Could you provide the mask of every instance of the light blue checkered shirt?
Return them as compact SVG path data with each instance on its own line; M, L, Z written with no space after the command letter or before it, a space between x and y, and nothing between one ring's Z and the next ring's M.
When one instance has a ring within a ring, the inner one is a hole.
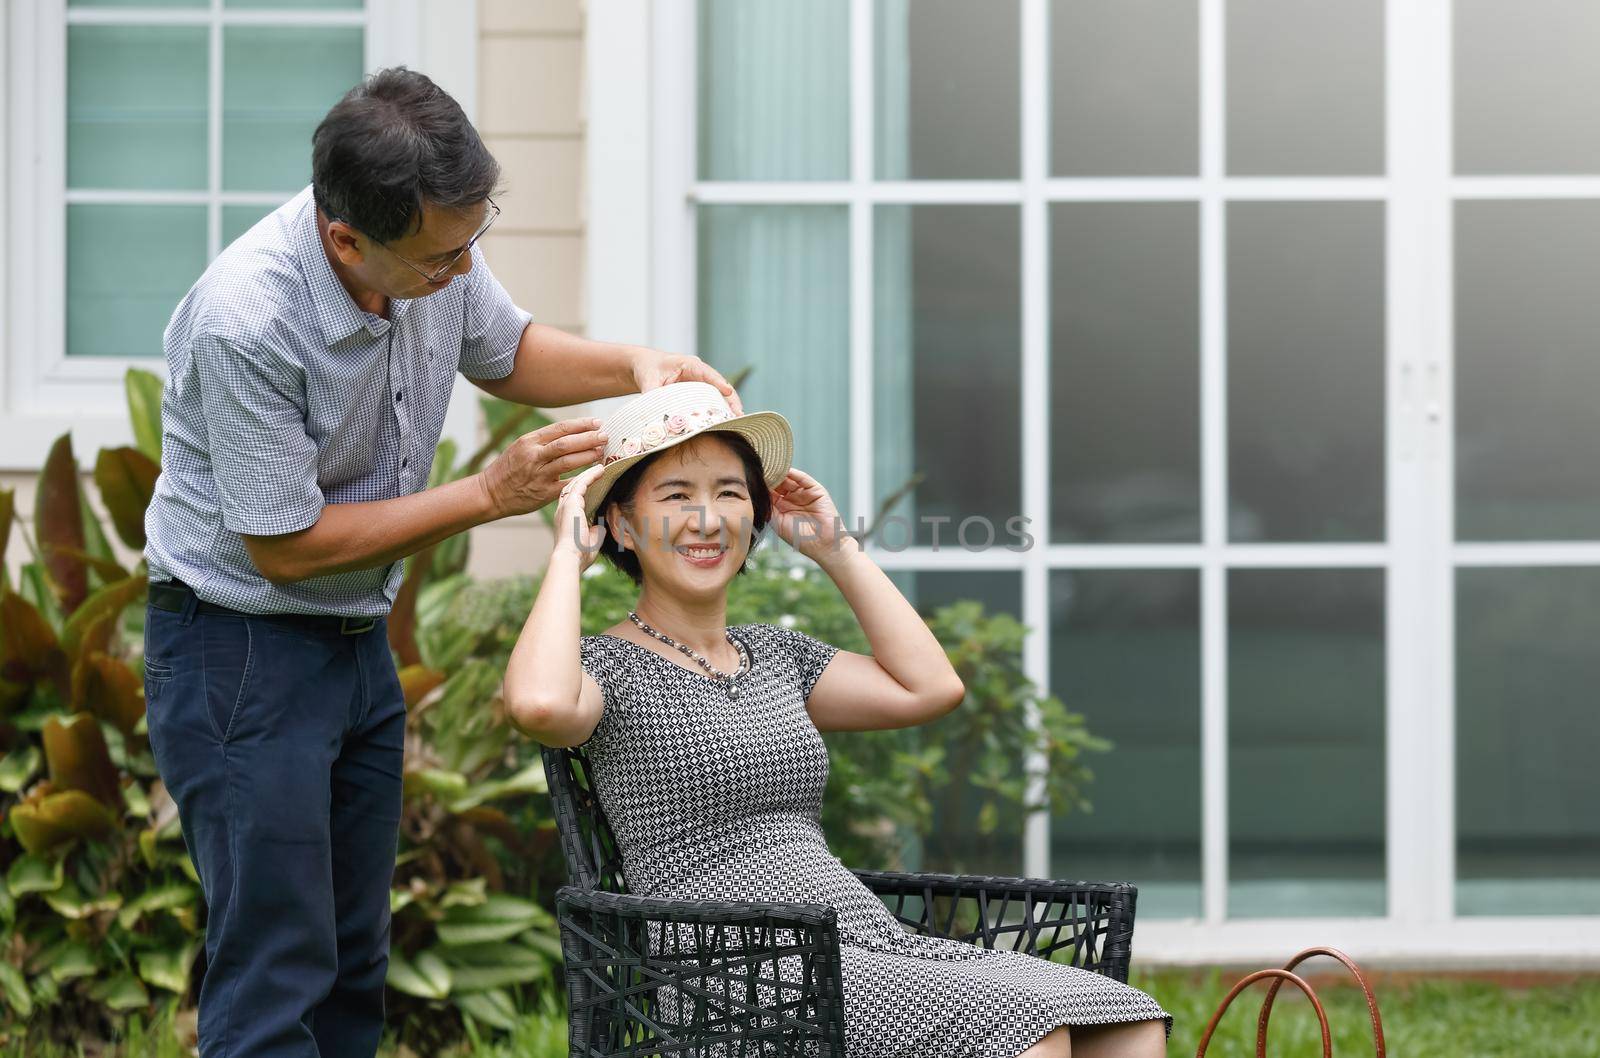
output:
M458 369L470 378L495 379L508 375L530 314L516 307L474 246L471 271L428 297L391 301L391 320L360 310L332 272L317 234L315 208L309 187L264 219L218 256L178 306L163 336L169 374L162 400L163 468L146 519L146 555L152 579L182 579L207 601L248 612L379 616L388 614L402 579L401 562L276 586L256 571L239 534L278 535L315 525L325 504L370 501L412 494L425 488Z

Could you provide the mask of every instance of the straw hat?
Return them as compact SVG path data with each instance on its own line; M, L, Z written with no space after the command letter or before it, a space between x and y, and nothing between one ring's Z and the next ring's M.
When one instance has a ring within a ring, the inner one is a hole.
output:
M707 382L689 381L659 386L628 401L606 418L601 429L609 437L602 463L603 469L586 488L585 518L592 523L613 484L639 460L702 434L717 431L735 432L746 439L759 457L767 487L774 488L783 481L792 463L793 439L790 423L779 413L762 411L735 416L720 390Z

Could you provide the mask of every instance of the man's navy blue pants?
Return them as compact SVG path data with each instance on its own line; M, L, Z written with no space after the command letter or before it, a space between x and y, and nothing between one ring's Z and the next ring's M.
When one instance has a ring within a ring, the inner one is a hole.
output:
M242 615L207 606L188 599L178 613L152 605L147 609L145 675L149 734L160 775L177 805L183 836L202 882L208 912L205 968L198 1007L201 1058L371 1058L382 1034L390 925L389 901L401 811L405 706L381 618L368 631L342 632L340 619Z

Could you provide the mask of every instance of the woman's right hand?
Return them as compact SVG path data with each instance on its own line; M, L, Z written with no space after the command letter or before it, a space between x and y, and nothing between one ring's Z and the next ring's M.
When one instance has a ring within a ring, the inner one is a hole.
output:
M567 480L560 490L554 522L556 530L555 550L568 552L577 556L579 572L586 570L599 556L600 546L605 534L604 521L589 526L585 513L585 497L588 486L603 471L603 466L597 464Z

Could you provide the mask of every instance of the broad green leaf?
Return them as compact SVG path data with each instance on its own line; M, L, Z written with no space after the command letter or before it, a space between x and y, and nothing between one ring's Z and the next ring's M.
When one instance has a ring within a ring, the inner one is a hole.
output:
M455 990L461 993L473 992L544 979L551 972L552 960L543 954L520 944L498 943L450 949L449 954Z
M28 744L0 759L0 791L15 793L21 790L38 771L44 759L36 745Z
M54 891L62 886L64 878L64 865L60 859L50 860L40 856L28 854L18 857L11 865L7 873L6 888L12 896L20 897L28 893Z
M26 1019L32 1015L33 1003L27 981L19 970L8 962L0 959L0 991L12 1009L19 1018Z
M158 464L135 447L100 449L95 465L94 478L117 534L130 549L141 550L145 547L144 516L153 495L160 469Z
M387 983L398 991L424 999L444 999L449 995L452 985L451 970L438 955L430 951L421 952L414 960L408 959L397 951L391 951L387 974Z
M0 921L9 927L16 921L16 902L8 887L0 885Z
M125 376L125 387L131 424L138 449L148 458L159 465L161 460L162 429L161 424L161 404L163 385L161 377L147 370L130 367Z
M80 713L63 719L51 716L45 723L42 730L45 758L51 781L56 791L80 790L91 795L104 805L120 811L123 803L117 772L96 716Z
M198 902L200 894L194 887L180 884L171 884L147 891L123 905L117 916L118 924L124 929L132 929L143 915L149 912L193 906Z
M505 894L492 894L482 905L451 908L437 926L438 938L447 946L475 945L508 939L532 927L553 925L553 920L547 911L533 902Z
M38 479L35 507L35 529L39 543L44 552L42 560L63 613L71 615L88 595L87 570L83 562L65 553L60 549L87 550L78 479L78 466L72 450L71 437L69 433L61 436L52 445Z
M518 1013L514 1002L509 994L502 988L483 991L476 991L452 996L452 1002L467 1015L483 1023L507 1032L515 1031L518 1023Z
M148 993L135 974L125 971L92 987L89 992L90 997L116 1011L126 1011L146 1006L149 1002Z
M125 661L95 650L83 657L75 670L75 696L80 707L111 724L126 737L132 735L145 714L142 680Z
M391 888L390 893L390 906L391 916L397 914L406 907L415 902L415 896L409 888Z
M65 918L76 920L86 918L98 913L117 910L122 905L122 897L116 892L91 897L83 893L75 882L68 880L57 890L45 893L45 899L52 909Z
M77 478L80 515L84 530L84 551L88 557L88 563L100 576L103 581L108 582L128 576L118 562L98 515L90 504L81 477ZM106 570L115 570L111 576L106 575Z
M117 615L127 606L143 596L148 586L148 579L141 573L124 580L105 585L90 596L67 619L62 631L62 646L70 656L77 656L81 643L96 621L108 614Z
M50 794L13 806L9 818L19 842L29 853L38 853L78 838L99 836L116 831L118 820L104 805L88 794L77 789Z
M33 964L39 971L47 972L54 981L61 983L97 974L100 968L95 956L95 950L86 942L69 939L57 943L39 954Z
M61 690L66 691L69 674L66 655L47 619L36 605L15 592L5 591L0 597L0 657L13 669L20 669L28 679L53 679Z
M178 949L157 950L140 952L136 958L139 976L145 982L161 989L183 995L188 989L191 968L198 949L198 943L189 943Z
M404 772L403 782L406 796L416 796L426 793L445 799L454 799L465 795L469 785L467 778L460 773L436 768L423 768Z
M479 906L485 903L489 897L486 891L487 880L481 877L452 883L441 896L437 906L446 910L453 907L464 907Z
M130 814L143 818L148 818L152 810L149 799L143 787L137 780L123 787L124 802Z
M448 806L452 812L462 812L488 801L503 797L533 793L548 793L548 786L541 761L535 761L521 771L506 779L481 783L474 786L465 795L450 802Z

